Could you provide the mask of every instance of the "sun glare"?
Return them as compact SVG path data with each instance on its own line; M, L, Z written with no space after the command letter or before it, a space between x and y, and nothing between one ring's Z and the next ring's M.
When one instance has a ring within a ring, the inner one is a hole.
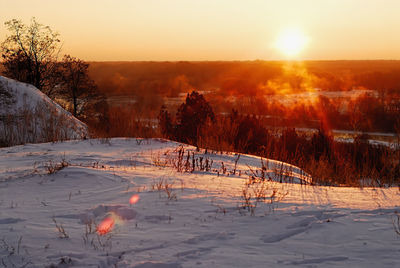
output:
M98 234L103 235L104 235L110 232L112 229L115 223L115 221L113 217L107 217L97 226L97 230Z
M133 194L129 200L130 205L136 204L139 200L140 199L139 195L135 194L134 196Z
M297 29L286 29L280 33L276 41L275 45L278 50L282 52L285 56L289 57L293 57L298 55L306 46L308 42L308 38L307 37L301 30Z

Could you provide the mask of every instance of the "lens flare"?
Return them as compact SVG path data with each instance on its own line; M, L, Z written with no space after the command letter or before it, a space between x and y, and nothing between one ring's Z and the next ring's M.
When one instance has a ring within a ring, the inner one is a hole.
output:
M115 219L114 221L113 217L106 217L97 227L97 233L100 235L104 235L110 232L112 229L115 223Z
M129 200L129 203L132 205L138 202L140 198L139 199L139 195L135 194L134 196L133 194Z

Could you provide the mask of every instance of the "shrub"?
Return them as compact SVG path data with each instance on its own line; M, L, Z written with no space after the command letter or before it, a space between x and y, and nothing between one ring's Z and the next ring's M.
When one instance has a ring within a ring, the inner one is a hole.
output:
M188 93L185 102L178 109L177 116L177 139L183 142L190 143L197 145L198 135L200 129L204 127L206 124L210 124L214 119L214 114L212 108L202 95L194 91L192 93Z

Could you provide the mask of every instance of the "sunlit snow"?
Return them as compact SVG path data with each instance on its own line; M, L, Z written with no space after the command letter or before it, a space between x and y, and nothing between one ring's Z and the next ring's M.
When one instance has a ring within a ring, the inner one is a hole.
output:
M399 188L341 188L312 186L306 183L310 178L298 168L277 162L246 155L239 156L231 153L197 151L194 147L163 140L105 139L53 143L31 144L0 149L0 267L98 267L315 267L399 267L400 236L394 231L400 197ZM255 203L255 184L250 185L250 204L256 205L252 211L244 205L243 189L254 173L260 174L263 166L266 180L256 191L264 193L264 198ZM176 158L180 150L184 150L183 164L187 154L194 155L199 167L180 166ZM63 160L69 165L53 173L50 168ZM212 164L207 171L204 165L206 159ZM293 184L273 181L282 179ZM199 166L202 157L203 171ZM283 167L285 174L278 174Z

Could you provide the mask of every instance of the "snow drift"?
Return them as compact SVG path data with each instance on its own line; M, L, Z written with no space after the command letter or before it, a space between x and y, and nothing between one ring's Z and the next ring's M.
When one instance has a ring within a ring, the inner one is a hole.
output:
M188 267L400 267L399 251L400 243L398 217L400 193L398 188L363 188L314 186L302 183L306 178L302 170L280 162L226 152L197 151L195 147L165 140L117 139L70 141L55 143L46 143L0 148L0 267L118 267L122 268L165 267L177 268ZM255 180L250 186L246 183L261 174L265 173L266 181ZM246 205L244 192L247 188L248 203L255 209L252 214ZM292 183L278 183L281 179Z
M88 137L88 129L86 125L77 119L48 97L32 85L20 82L0 76L0 146L7 146L28 143L34 143L75 139L80 139Z

